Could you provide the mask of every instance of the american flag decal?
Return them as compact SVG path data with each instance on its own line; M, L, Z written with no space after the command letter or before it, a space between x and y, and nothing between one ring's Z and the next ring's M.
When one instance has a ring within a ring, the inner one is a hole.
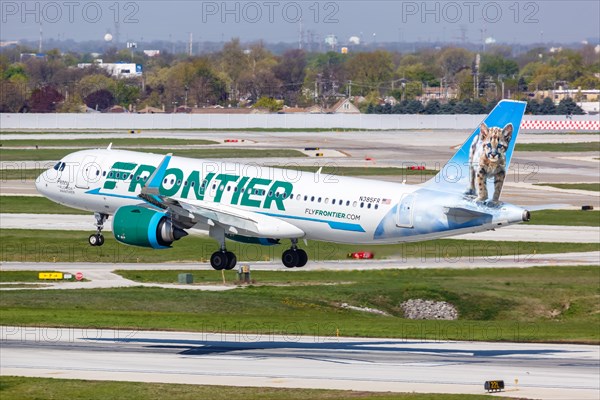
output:
M382 204L386 204L386 205L391 203L391 201L392 200L388 199L383 198L382 200Z

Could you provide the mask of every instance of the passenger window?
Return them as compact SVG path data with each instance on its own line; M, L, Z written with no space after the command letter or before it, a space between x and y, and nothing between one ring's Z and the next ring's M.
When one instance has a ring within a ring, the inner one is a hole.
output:
M346 206L349 206L350 205L350 201L347 201L346 204Z
M329 199L327 198L325 198L325 204L328 204L329 203Z
M375 204L374 209L377 210L378 208L378 204Z
M357 202L355 200L353 203L353 207L356 207L357 206Z
M368 203L367 206L368 209L372 208L371 207L371 203Z

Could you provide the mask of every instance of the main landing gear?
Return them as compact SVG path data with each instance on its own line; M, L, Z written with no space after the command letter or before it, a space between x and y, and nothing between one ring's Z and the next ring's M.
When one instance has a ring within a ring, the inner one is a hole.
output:
M237 262L237 257L233 252L227 251L224 247L222 249L212 254L210 260L211 266L216 270L230 270L234 268Z
M216 270L230 270L234 268L237 262L237 258L234 253L226 250L225 241L225 232L223 228L219 226L212 226L209 230L209 235L220 243L220 250L212 254L210 260L211 266Z
M307 254L304 250L297 247L297 239L292 239L292 247L282 253L282 261L284 265L288 268L301 267L305 266L308 260Z
M104 222L108 219L108 215L106 214L96 212L94 215L96 219L96 224L97 230L95 234L90 235L88 241L91 246L102 246L104 243L104 237L101 232L104 226Z

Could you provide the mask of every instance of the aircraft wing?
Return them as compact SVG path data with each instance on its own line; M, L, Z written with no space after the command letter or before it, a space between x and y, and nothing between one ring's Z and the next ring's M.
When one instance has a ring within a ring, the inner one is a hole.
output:
M198 200L183 201L164 196L159 193L159 188L168 167L172 154L167 154L159 166L149 178L139 194L140 198L153 205L164 210L169 213L174 222L182 228L186 229L198 224L205 224L209 226L219 225L228 233L250 237L289 238L301 238L306 234L295 226L279 218L255 212L244 210L234 206Z

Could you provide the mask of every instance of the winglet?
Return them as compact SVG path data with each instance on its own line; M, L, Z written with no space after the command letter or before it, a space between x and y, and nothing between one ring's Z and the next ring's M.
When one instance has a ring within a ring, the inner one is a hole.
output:
M154 172L148 179L142 189L141 193L146 194L159 194L159 188L161 183L164 178L167 169L173 153L168 153L163 159L156 170Z

